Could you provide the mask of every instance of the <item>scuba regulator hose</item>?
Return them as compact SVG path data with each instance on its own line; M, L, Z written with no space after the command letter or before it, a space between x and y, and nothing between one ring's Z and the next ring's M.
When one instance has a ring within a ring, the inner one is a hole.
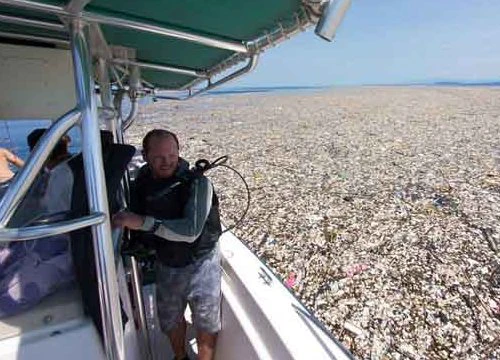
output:
M225 155L218 158L211 162L205 159L200 159L195 162L195 166L193 170L195 175L204 175L208 171L215 168L219 167L223 167L228 169L236 173L238 177L242 180L246 189L247 195L247 203L244 211L241 217L232 225L226 228L222 233L224 233L233 229L240 225L242 223L246 216L250 207L251 202L251 198L250 189L247 182L241 174L237 170L230 166L226 164L230 156Z

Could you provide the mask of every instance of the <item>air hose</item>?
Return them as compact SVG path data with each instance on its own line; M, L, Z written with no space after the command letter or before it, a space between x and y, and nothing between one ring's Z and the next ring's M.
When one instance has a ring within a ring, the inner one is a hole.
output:
M244 184L247 192L247 202L246 207L241 217L232 225L226 228L223 233L234 229L242 223L249 209L251 201L250 189L244 177L234 168L226 164L229 158L227 155L218 158L211 162L205 159L200 159L195 162L195 166L186 173L183 178L162 190L148 197L148 200L158 199L168 194L184 182L188 182L199 176L203 175L208 171L219 167L223 167L231 170L237 174Z
M208 171L215 168L219 167L223 167L233 171L241 179L245 186L247 194L247 202L246 207L241 217L232 225L226 228L222 233L229 231L235 228L241 224L245 218L247 214L250 207L251 201L251 197L250 190L248 184L244 178L237 170L230 166L226 164L229 158L227 155L218 158L212 162L205 159L196 160L194 169L192 170L196 176L203 175Z

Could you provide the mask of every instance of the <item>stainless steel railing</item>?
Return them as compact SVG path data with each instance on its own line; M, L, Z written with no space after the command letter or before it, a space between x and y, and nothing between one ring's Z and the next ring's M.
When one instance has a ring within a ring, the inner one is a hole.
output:
M70 24L70 30L71 50L73 58L74 73L78 106L82 115L82 149L88 201L90 212L100 212L109 215L102 156L99 123L97 115L97 104L93 89L92 64L87 38L88 26L79 19L73 19ZM105 351L108 359L124 359L123 328L117 278L111 232L110 219L107 215L105 221L92 227L92 235L94 244L103 329Z
M0 201L0 237L3 241L22 241L61 234L90 226L94 245L103 330L105 352L108 359L124 360L123 329L113 246L101 149L94 84L92 76L92 65L87 40L86 25L76 19L70 22L70 40L73 63L78 106L55 121L42 137L24 167L14 178ZM59 140L69 129L77 124L81 115L82 150L87 193L90 215L76 219L61 221L51 224L46 224L17 228L8 228L7 225L40 171L49 155Z
M73 109L57 120L41 138L25 165L20 171L12 180L11 184L4 195L0 200L0 228L4 228L10 220L21 201L34 181L37 175L43 167L45 161L61 137L72 127L77 123L80 113L77 109Z
M105 221L106 215L102 213L97 213L86 216L80 218L57 222L56 223L16 228L6 228L0 229L0 242L25 241L40 238L48 237L62 234L77 230L86 227L97 225L102 223Z

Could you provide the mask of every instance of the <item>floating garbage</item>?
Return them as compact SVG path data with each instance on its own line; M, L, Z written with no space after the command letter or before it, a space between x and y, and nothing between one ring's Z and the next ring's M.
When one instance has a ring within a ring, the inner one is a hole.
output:
M370 267L366 264L355 264L348 266L345 270L345 275L350 278L351 278L356 275L361 273L369 268Z
M293 288L296 284L297 276L294 272L290 272L288 275L287 279L285 281L285 285L289 288Z
M182 156L191 161L201 158L213 159L226 154L230 156L230 163L246 178L251 189L252 203L244 223L234 232L282 278L284 282L331 332L359 359L500 359L500 253L500 113L499 90L494 88L367 87L306 94L207 96L175 105L160 102L146 106L126 135L136 145L140 145L143 136L151 127L167 127L179 135ZM239 179L222 170L209 175L219 197L223 221L232 225L246 205L245 190Z

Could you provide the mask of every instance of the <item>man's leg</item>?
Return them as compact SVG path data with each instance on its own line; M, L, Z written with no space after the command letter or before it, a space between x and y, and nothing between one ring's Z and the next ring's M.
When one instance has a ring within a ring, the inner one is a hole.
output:
M186 338L186 333L187 325L183 316L182 319L176 327L168 332L167 334L169 338L171 346L174 352L176 360L184 359L187 355L185 348Z
M186 331L187 325L183 315L187 305L186 292L190 279L190 273L189 269L179 268L170 268L157 263L156 270L157 285L156 290L158 315L161 329L168 336L173 351L174 351L176 359L182 359L186 357L186 352L185 348L186 340Z
M220 255L217 248L211 255L199 261L193 274L188 300L193 314L193 322L197 331L198 359L203 360L212 360L215 352L217 334L221 329L220 302L221 304L221 278Z
M198 356L198 360L212 360L214 356L217 337L217 333L213 334L208 333L203 331L198 331L197 334Z

